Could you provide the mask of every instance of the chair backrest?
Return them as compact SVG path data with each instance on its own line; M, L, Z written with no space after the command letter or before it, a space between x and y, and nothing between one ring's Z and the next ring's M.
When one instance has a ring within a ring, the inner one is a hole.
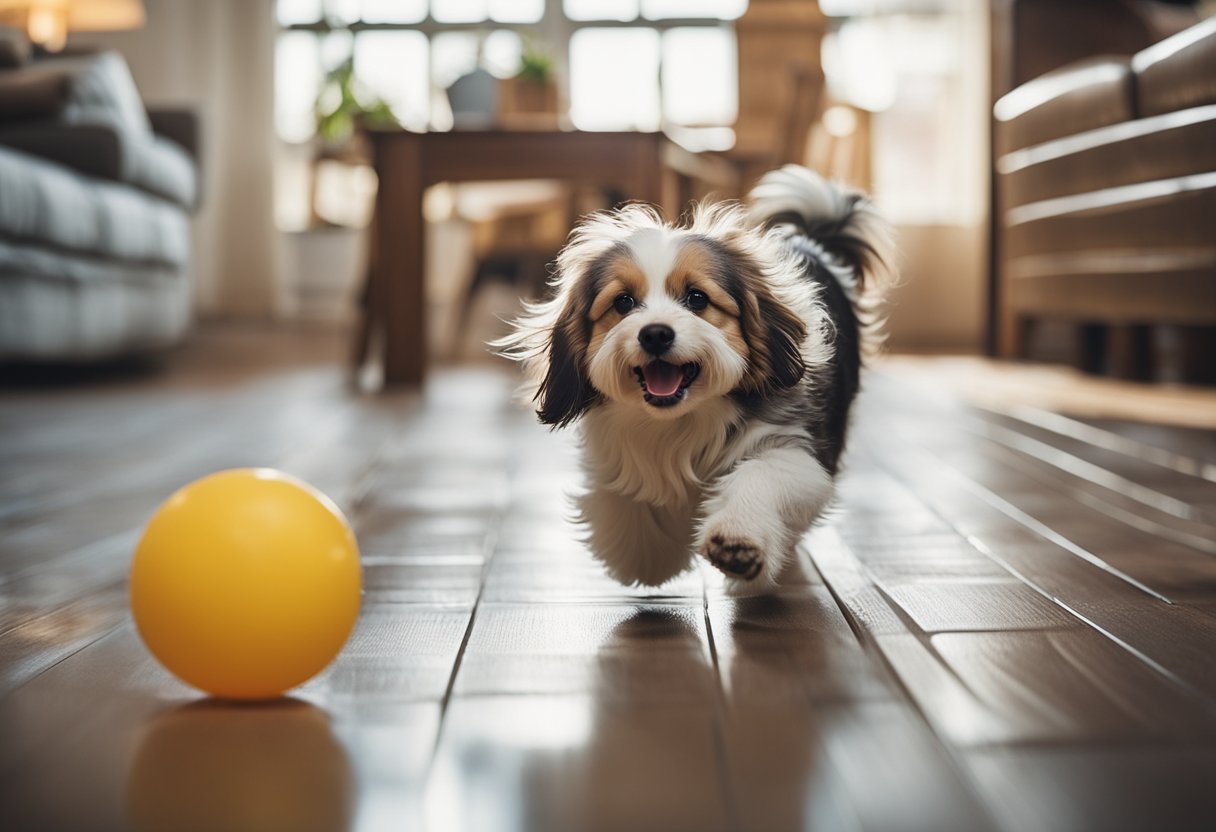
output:
M805 66L795 65L790 67L791 81L789 85L790 95L787 117L778 151L778 163L783 164L804 164L808 142L813 125L818 121L824 108L825 76L820 68L809 69Z
M736 141L735 152L741 156L766 157L782 162L799 160L811 126L818 114L823 87L820 47L826 30L826 21L815 0L752 0L746 12L735 23L738 47L739 79L739 110L735 125Z

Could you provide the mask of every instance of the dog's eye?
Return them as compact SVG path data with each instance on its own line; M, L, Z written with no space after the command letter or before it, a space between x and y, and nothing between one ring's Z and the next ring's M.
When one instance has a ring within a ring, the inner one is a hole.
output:
M619 314L624 315L631 311L637 305L635 300L630 294L621 294L614 301L613 307Z
M709 299L707 294L702 291L695 289L691 289L685 294L684 302L687 308L694 311L704 310L709 304Z

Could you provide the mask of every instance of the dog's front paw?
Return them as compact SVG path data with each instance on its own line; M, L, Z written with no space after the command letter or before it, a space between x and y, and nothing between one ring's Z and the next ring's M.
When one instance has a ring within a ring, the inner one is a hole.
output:
M726 575L750 581L754 579L763 572L765 565L764 547L755 540L745 536L732 535L727 533L711 531L702 545L701 554L712 564Z

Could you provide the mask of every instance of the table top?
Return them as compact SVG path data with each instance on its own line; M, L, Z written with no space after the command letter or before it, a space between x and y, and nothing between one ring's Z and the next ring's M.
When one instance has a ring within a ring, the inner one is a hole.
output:
M737 178L731 162L719 155L691 150L663 131L600 131L494 128L489 129L416 132L400 129L368 131L376 153L404 145L418 153L417 159L425 185L439 182L531 178L593 179L613 176L622 169L659 163L676 171L727 187L733 186Z

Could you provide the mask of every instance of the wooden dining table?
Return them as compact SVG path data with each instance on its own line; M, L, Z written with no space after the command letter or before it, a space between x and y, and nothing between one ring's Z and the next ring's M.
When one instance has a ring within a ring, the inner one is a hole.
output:
M375 131L370 134L373 162L379 183L375 206L365 303L353 353L356 369L379 359L384 386L421 384L428 368L426 281L427 253L423 201L427 188L440 183L540 179L598 186L618 199L642 201L660 206L668 216L675 216L688 201L711 192L728 198L738 195L739 185L735 167L723 158L690 150L663 132L607 132L495 129L441 132Z

